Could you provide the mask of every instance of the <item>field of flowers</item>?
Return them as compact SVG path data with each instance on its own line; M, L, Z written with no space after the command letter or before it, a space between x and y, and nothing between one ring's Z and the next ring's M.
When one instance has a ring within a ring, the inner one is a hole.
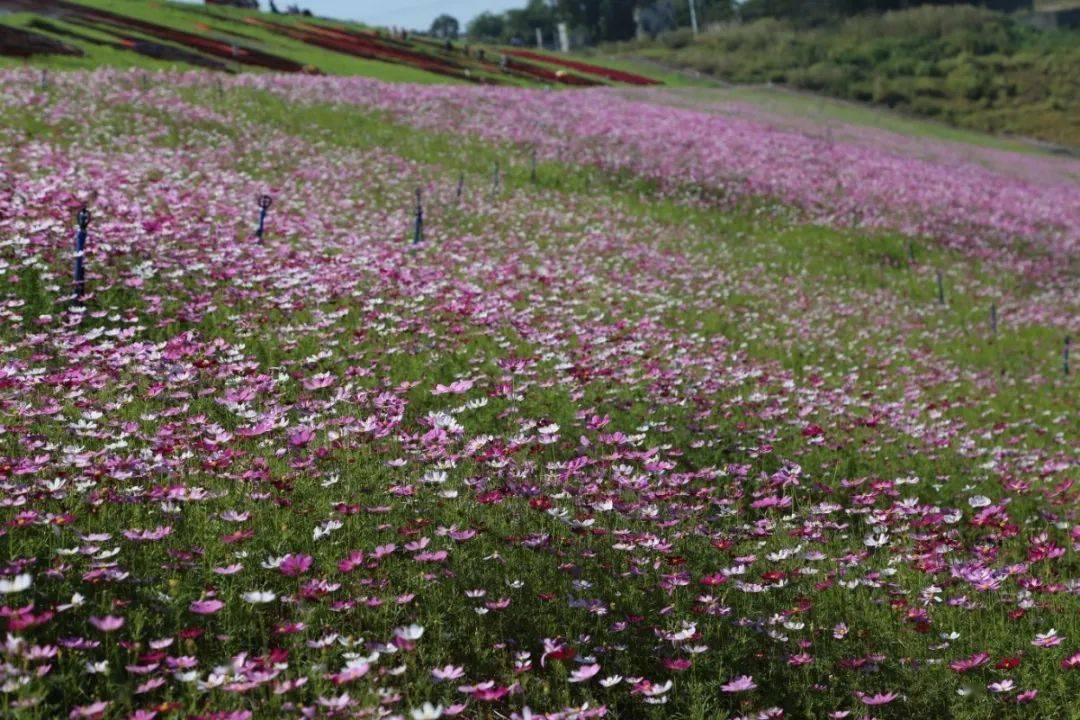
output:
M0 79L0 564L0 716L7 718L476 718L481 719L1080 718L1080 509L1076 370L1068 368L1068 338L1080 333L1080 163L1019 154L963 163L945 142L915 157L898 137L852 139L666 105L605 90L554 92L478 87L419 87L343 78L117 72L51 74L9 69ZM83 296L72 282L77 211L89 210ZM255 236L262 194L272 197L261 239Z

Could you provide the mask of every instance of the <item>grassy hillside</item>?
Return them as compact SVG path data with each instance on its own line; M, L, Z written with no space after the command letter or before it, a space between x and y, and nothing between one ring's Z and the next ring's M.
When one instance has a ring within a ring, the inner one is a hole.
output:
M42 88L35 72L0 70L0 409L0 520L6 559L1 568L3 719L261 720L358 717L655 720L864 717L886 720L1080 720L1080 575L1075 403L1079 382L1062 367L1063 336L1077 333L1076 183L1050 181L1051 167L1076 161L984 152L1002 171L957 161L950 146L888 134L819 136L597 95L451 86L369 88L346 78L274 75L155 77L109 71L56 75ZM73 215L83 202L93 214L86 249L86 294L73 303ZM273 195L262 238L256 239L257 195ZM1007 175L1026 165L1044 180L1036 189ZM413 212L421 188L422 238Z
M205 8L199 5L135 0L83 0L79 4L151 22L186 32L200 33L217 38L234 38L245 44L332 74L371 76L389 81L422 83L447 82L446 78L410 67L356 57L320 49L248 24L244 19L260 15L253 12L224 7ZM24 28L69 42L85 53L82 57L36 56L28 60L0 55L0 67L27 63L61 69L93 68L105 65L117 67L140 67L148 69L195 69L194 65L181 61L160 61L131 51L85 41L44 29L39 25L43 21L63 31L102 41L116 40L105 33L59 19L28 12L0 15L0 24ZM274 21L293 26L299 19L289 16L275 16Z
M1080 88L1074 79L1080 76L1080 31L1039 31L1001 14L970 7L925 7L873 17L853 18L835 26L800 30L785 22L765 20L743 25L713 28L694 40L686 30L661 36L657 42L621 44L608 49L620 55L639 56L738 83L780 83L841 98L875 103L969 128L1026 135L1071 146L1080 146Z
M441 82L536 86L589 86L619 84L656 84L656 79L625 74L599 67L514 49L447 44L420 36L401 37L354 23L182 3L132 0L43 0L0 0L0 66L26 63L61 69L93 68L102 66L183 69L199 68L230 72L276 72L368 76L391 82L432 83Z

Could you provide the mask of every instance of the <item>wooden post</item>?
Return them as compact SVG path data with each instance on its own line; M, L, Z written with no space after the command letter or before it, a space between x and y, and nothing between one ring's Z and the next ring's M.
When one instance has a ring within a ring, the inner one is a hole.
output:
M415 245L420 244L423 240L423 220L422 193L420 188L417 188L415 192L416 201L415 212L415 220L413 244Z
M260 244L263 240L265 229L265 222L268 210L272 204L272 198L268 195L261 195L258 200L258 204L260 211L258 225L255 235Z
M74 286L76 303L81 301L85 292L85 250L88 233L88 226L91 220L91 214L87 207L83 206L77 213L77 224L78 228L75 243L74 268Z

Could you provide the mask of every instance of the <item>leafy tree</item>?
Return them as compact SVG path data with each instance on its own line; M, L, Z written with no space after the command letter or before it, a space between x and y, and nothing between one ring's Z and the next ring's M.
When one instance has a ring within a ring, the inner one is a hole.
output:
M436 37L444 39L454 40L458 39L460 28L458 20L452 16L447 14L442 14L433 21L430 30L430 34Z
M530 0L524 9L516 10L511 10L505 13L506 21L504 35L504 40L518 39L528 44L532 42L537 28L541 30L546 38L552 38L556 30L557 18L555 8L545 0Z
M469 22L467 26L467 33L469 37L478 40L501 41L503 37L505 26L505 19L503 15L499 15L489 12L484 12Z

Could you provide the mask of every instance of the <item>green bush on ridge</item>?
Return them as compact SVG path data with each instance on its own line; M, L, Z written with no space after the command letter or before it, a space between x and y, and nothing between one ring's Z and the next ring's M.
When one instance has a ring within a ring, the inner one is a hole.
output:
M814 28L800 28L791 21L766 18L747 23L712 25L695 40L684 28L658 37L656 41L633 41L609 46L615 53L635 55L739 83L781 83L842 98L876 103L979 130L1020 134L1075 147L1080 145L1080 87L1072 79L1080 76L1080 32L1073 30L1040 31L1006 15L967 5L927 7L852 17Z

